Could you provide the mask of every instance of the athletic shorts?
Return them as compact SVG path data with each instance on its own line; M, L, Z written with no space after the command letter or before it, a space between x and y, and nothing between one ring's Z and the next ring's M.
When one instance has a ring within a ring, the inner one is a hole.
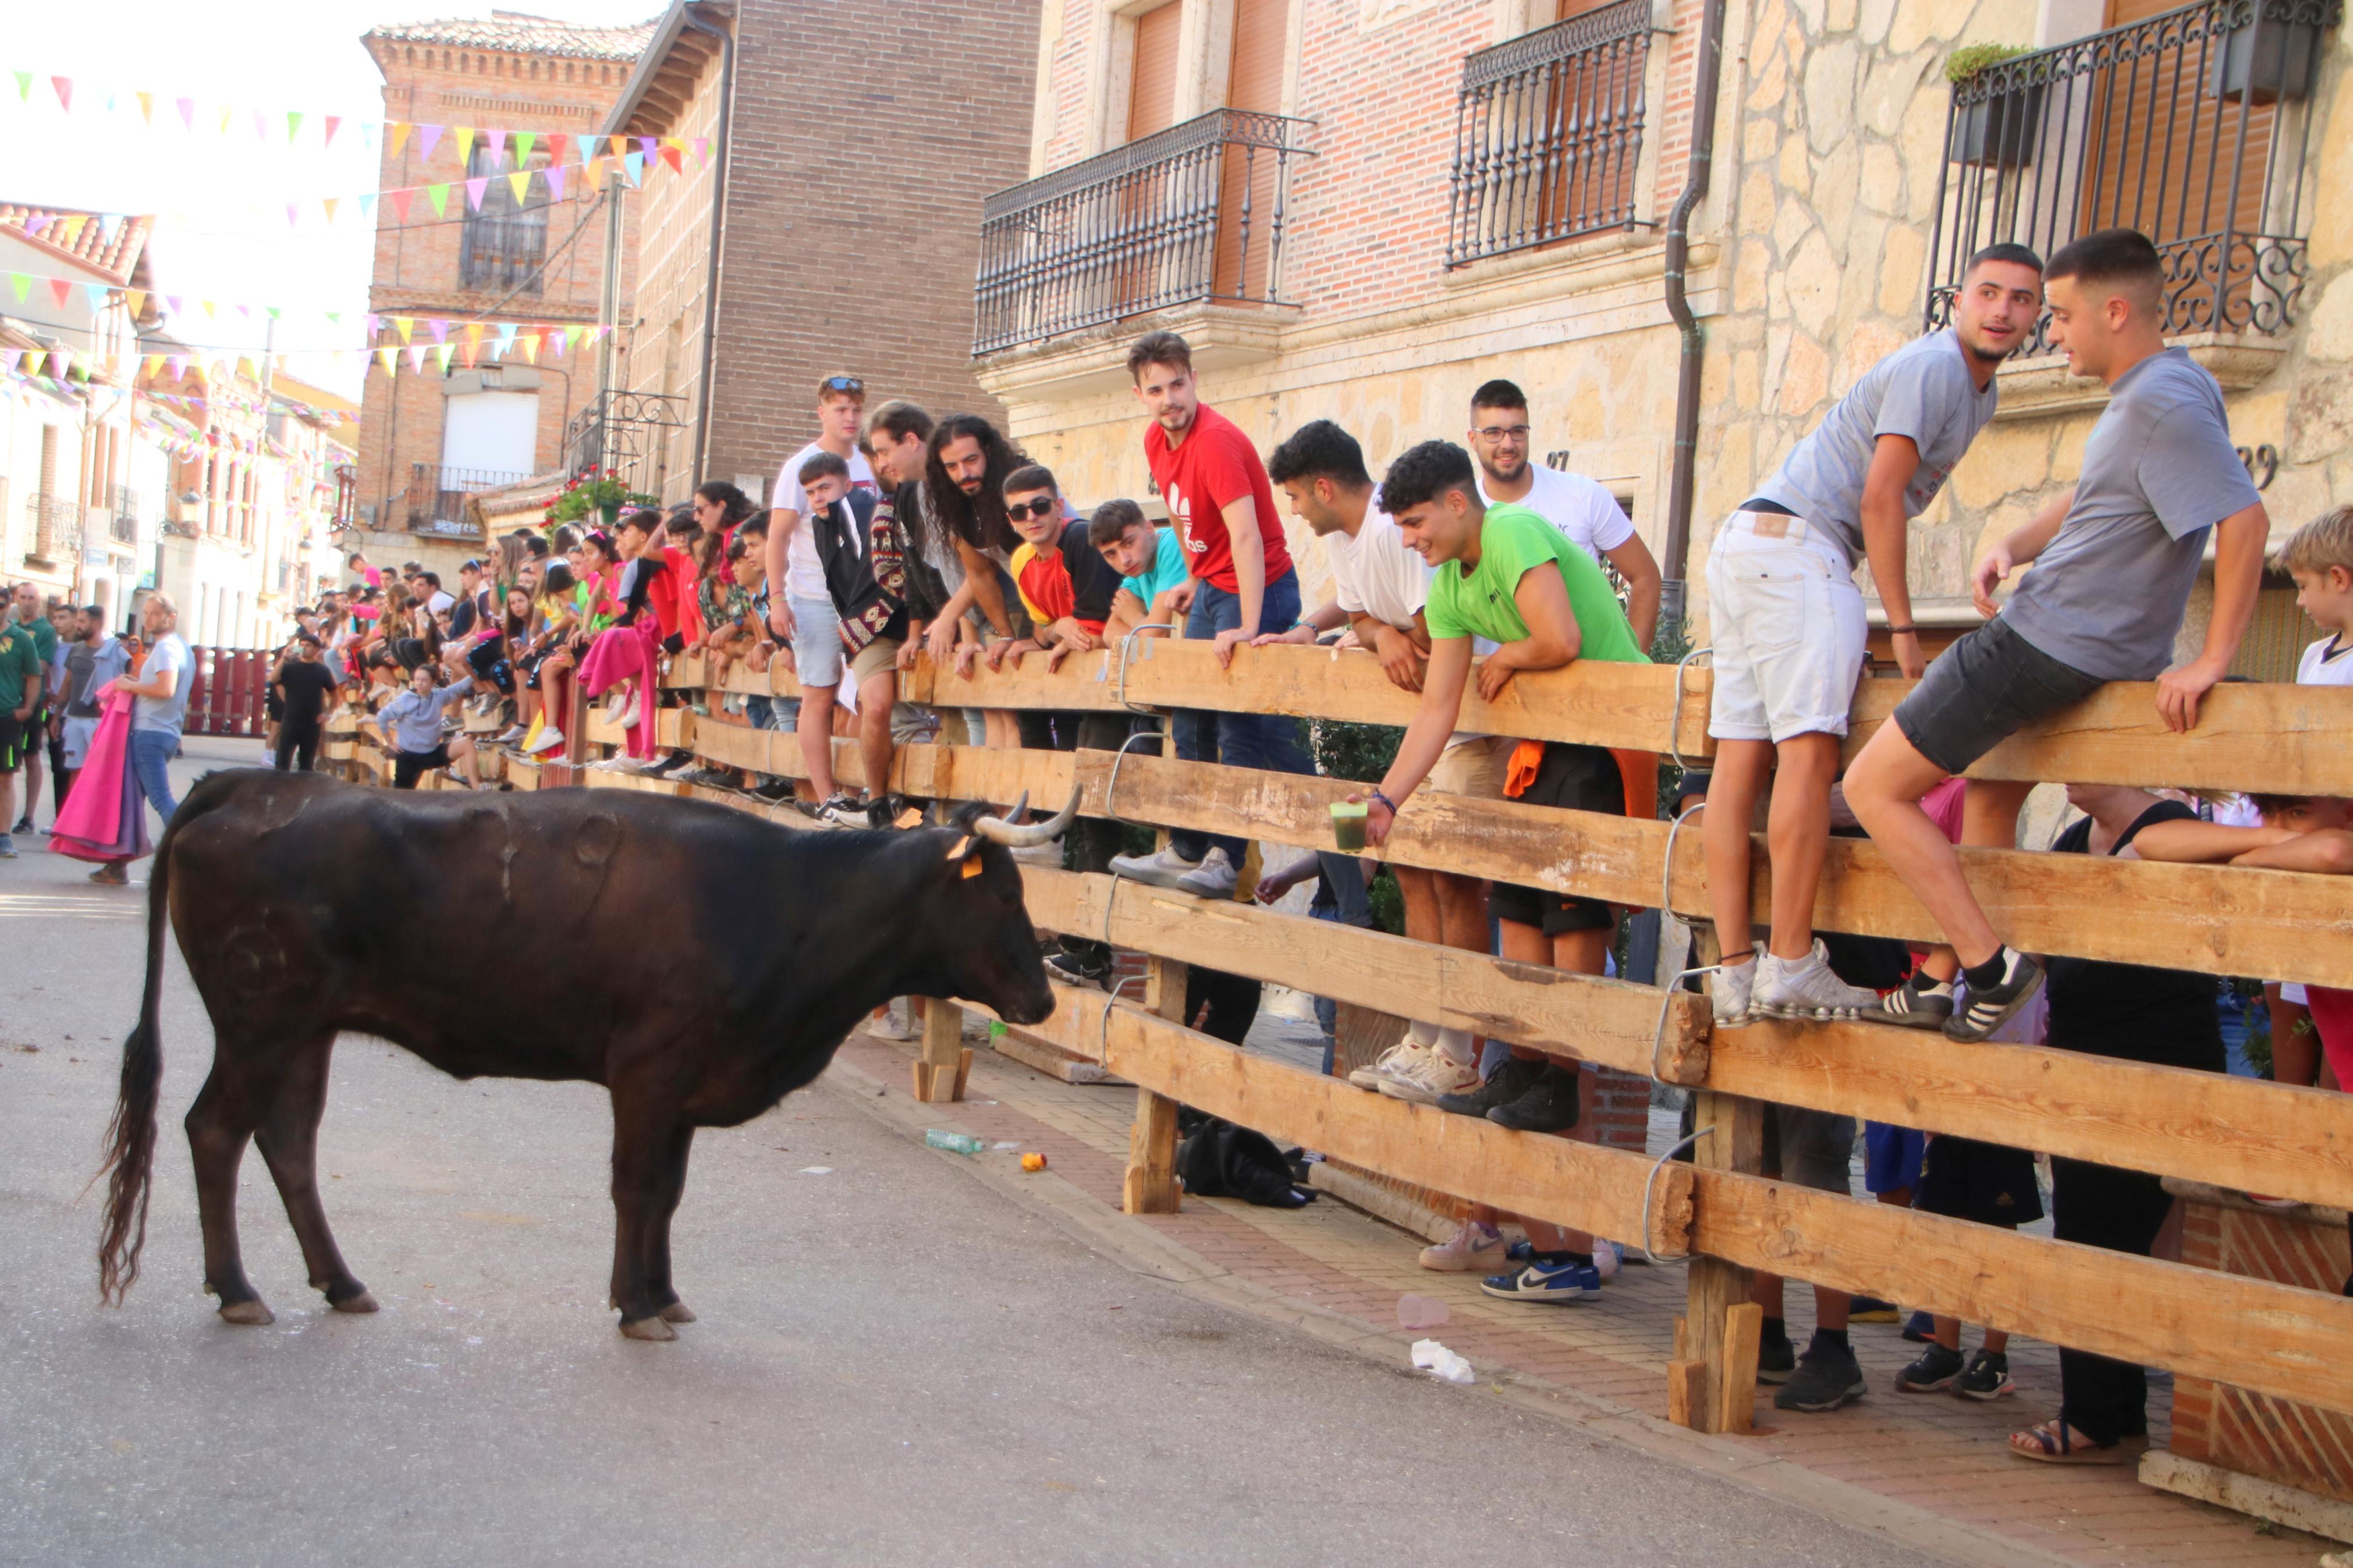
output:
M1615 758L1601 747L1550 742L1534 784L1515 800L1524 804L1624 816L1624 784ZM1490 913L1496 919L1538 928L1549 938L1577 931L1610 929L1616 913L1607 901L1560 891L1497 882L1491 889ZM1506 759L1517 742L1499 742Z
M69 716L65 719L62 728L62 743L65 767L69 771L78 772L84 766L100 721L96 718L78 718Z
M15 717L13 710L0 711L0 775L11 774L23 765L27 736L27 724Z
M849 662L850 681L853 686L861 689L869 678L893 670L896 657L902 645L900 641L879 637L869 642Z
M1508 763L1517 742L1508 738L1482 736L1461 741L1448 746L1427 777L1426 787L1437 792L1478 799L1503 799Z
M830 599L807 599L796 596L789 600L796 626L792 645L796 673L801 686L830 688L839 685L844 667L844 653L839 631L839 616Z
M1876 1194L1919 1187L1926 1136L1919 1131L1876 1121L1866 1121L1863 1128L1865 1150L1865 1187L1869 1193Z
M1844 1194L1851 1194L1851 1163L1856 1131L1853 1117L1768 1102L1763 1121L1763 1173L1797 1185Z
M1928 666L1925 677L1894 710L1894 719L1904 736L1925 758L1949 774L1957 774L2020 729L2084 700L2105 682L2042 653L1999 616L1961 637Z
M1914 1206L1922 1212L2001 1226L2040 1220L2044 1215L2031 1154L2021 1150L1940 1133L1929 1141Z
M451 760L447 745L443 744L427 752L396 752L394 788L414 790L422 774L434 769L448 767Z
M1708 559L1713 679L1709 733L1717 739L1782 742L1805 733L1845 734L1865 655L1868 630L1862 599L1844 551L1803 520L1769 513L1736 511L1718 532Z

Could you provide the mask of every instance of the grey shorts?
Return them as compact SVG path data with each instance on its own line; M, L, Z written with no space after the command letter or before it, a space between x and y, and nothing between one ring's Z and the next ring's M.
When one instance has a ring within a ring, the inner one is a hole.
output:
M1923 679L1894 710L1894 721L1915 750L1947 773L1957 774L2025 726L2082 701L2106 682L2061 662L2036 647L1998 616L1957 641L1929 665Z
M1851 1166L1857 1126L1853 1117L1769 1102L1765 1109L1763 1173L1801 1187L1851 1194Z
M804 687L832 688L840 684L846 656L840 639L839 615L829 599L808 599L795 595L789 599L796 626L792 647L797 679Z

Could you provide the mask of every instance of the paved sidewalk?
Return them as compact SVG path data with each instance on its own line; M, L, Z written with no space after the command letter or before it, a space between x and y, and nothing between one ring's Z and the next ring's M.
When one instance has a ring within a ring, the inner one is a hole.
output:
M2009 1351L2019 1395L1991 1404L1894 1392L1894 1376L1918 1352L1894 1324L1855 1325L1852 1341L1872 1390L1866 1399L1826 1416L1776 1412L1760 1387L1757 1433L1746 1438L1704 1437L1665 1425L1665 1365L1685 1286L1680 1268L1629 1264L1591 1305L1521 1307L1482 1296L1476 1277L1425 1272L1415 1261L1420 1239L1326 1197L1295 1212L1188 1196L1177 1215L1129 1217L1117 1213L1134 1092L1116 1086L1069 1085L985 1049L976 1050L965 1103L924 1106L906 1098L912 1048L859 1036L841 1050L833 1071L894 1092L865 1099L877 1112L1048 1153L1046 1175L1023 1177L1011 1152L991 1151L970 1163L980 1175L1026 1194L1136 1267L1404 1364L1411 1333L1397 1328L1398 1298L1408 1291L1445 1301L1451 1321L1428 1332L1472 1361L1489 1392L1535 1401L1574 1421L1753 1485L1963 1562L1993 1563L2180 1564L2311 1564L2333 1544L2290 1530L2263 1536L2249 1518L2143 1488L2126 1468L2044 1468L2009 1457L2008 1433L2057 1411L2056 1349L2014 1336ZM1788 1288L1789 1331L1801 1348L1812 1321L1810 1289ZM2163 1445L2170 1382L2153 1383L2153 1441Z

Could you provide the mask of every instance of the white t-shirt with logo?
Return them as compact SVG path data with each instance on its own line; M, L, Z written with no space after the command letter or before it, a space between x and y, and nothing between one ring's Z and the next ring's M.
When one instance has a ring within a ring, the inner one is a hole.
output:
M814 441L785 461L775 487L772 509L795 510L801 518L787 545L787 594L790 598L829 600L829 593L808 524L809 509L805 489L798 478L801 466L825 448ZM852 489L865 489L880 498L881 492L866 456L854 450L846 459Z
M1618 548L1634 536L1633 525L1613 494L1598 482L1585 476L1533 463L1527 471L1534 477L1530 490L1516 502L1536 512L1598 563L1606 552ZM1498 500L1488 492L1483 471L1477 476L1482 501L1491 507Z

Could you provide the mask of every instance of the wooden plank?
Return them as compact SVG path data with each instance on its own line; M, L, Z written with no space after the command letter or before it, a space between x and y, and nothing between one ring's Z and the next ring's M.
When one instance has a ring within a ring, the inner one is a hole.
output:
M1605 1235L1640 1235L1645 1226L1645 1184L1652 1163L1639 1154L1556 1137L1516 1132L1487 1121L1362 1092L1343 1081L1250 1055L1131 1006L1112 1006L1104 1064L1155 1093L1264 1132L1281 1143L1295 1143L1539 1220ZM1691 1228L1691 1171L1672 1165L1660 1173L1650 1200L1648 1232L1655 1247L1669 1253L1682 1250Z
M1713 1407L1720 1421L1717 1430L1741 1435L1752 1430L1763 1309L1752 1300L1736 1303L1726 1310L1723 1332L1723 1359Z
M1124 1174L1124 1211L1132 1214L1177 1212L1182 1198L1174 1168L1178 1142L1178 1101L1139 1083L1131 1131L1130 1157ZM1145 1007L1148 1015L1181 1026L1187 1023L1185 1005L1188 984L1188 966L1158 955L1148 959ZM1106 1040L1108 1014L1098 1021L1098 1040Z
M1009 1027L990 1043L996 1053L1068 1084L1131 1087L1126 1080L1108 1072L1095 1062L1080 1060L1020 1031Z
M1889 1297L1920 1309L2087 1351L2340 1411L2353 1411L2353 1300L2316 1291L2082 1246L1819 1192L1753 1176L1704 1169L1695 1173L1694 1245L1715 1257L1848 1291Z
M1687 1268L1684 1354L1706 1369L1692 1407L1694 1429L1712 1434L1747 1429L1731 1425L1733 1411L1726 1394L1744 1373L1736 1357L1740 1346L1730 1326L1732 1311L1751 1302L1753 1279L1750 1268L1719 1257L1694 1258ZM1682 1169L1753 1172L1762 1167L1762 1107L1759 1102L1718 1093L1704 1093L1695 1097L1692 1165ZM1756 1348L1751 1344L1745 1373L1753 1382Z
M2353 1542L2353 1504L2275 1481L2233 1471L2164 1450L2150 1450L2142 1456L2137 1476L2143 1485L2340 1542ZM2332 1553L2320 1558L2322 1568L2343 1564L2351 1554Z
M2353 734L2353 689L2254 682L2216 686L2201 702L2199 725L2185 735L2171 734L2156 713L2154 682L2118 682L2104 687L2086 701L2028 728L1999 746L1968 770L1969 777L2324 795L2345 793L2342 756ZM1862 681L1854 703L1846 751L1850 759L1915 685L1892 679Z
M1708 1018L1704 997L1504 960L1328 922L1314 921L1229 900L1208 900L1106 876L1025 867L1024 879L1030 917L1042 927L1324 994L1342 996L1363 1006L1651 1076L1662 1002L1667 1013L1663 1079L1698 1085L1706 1073Z
M934 997L926 999L917 1063L917 1099L931 1103L948 1103L959 1099L964 1060L962 1010L952 1002Z

